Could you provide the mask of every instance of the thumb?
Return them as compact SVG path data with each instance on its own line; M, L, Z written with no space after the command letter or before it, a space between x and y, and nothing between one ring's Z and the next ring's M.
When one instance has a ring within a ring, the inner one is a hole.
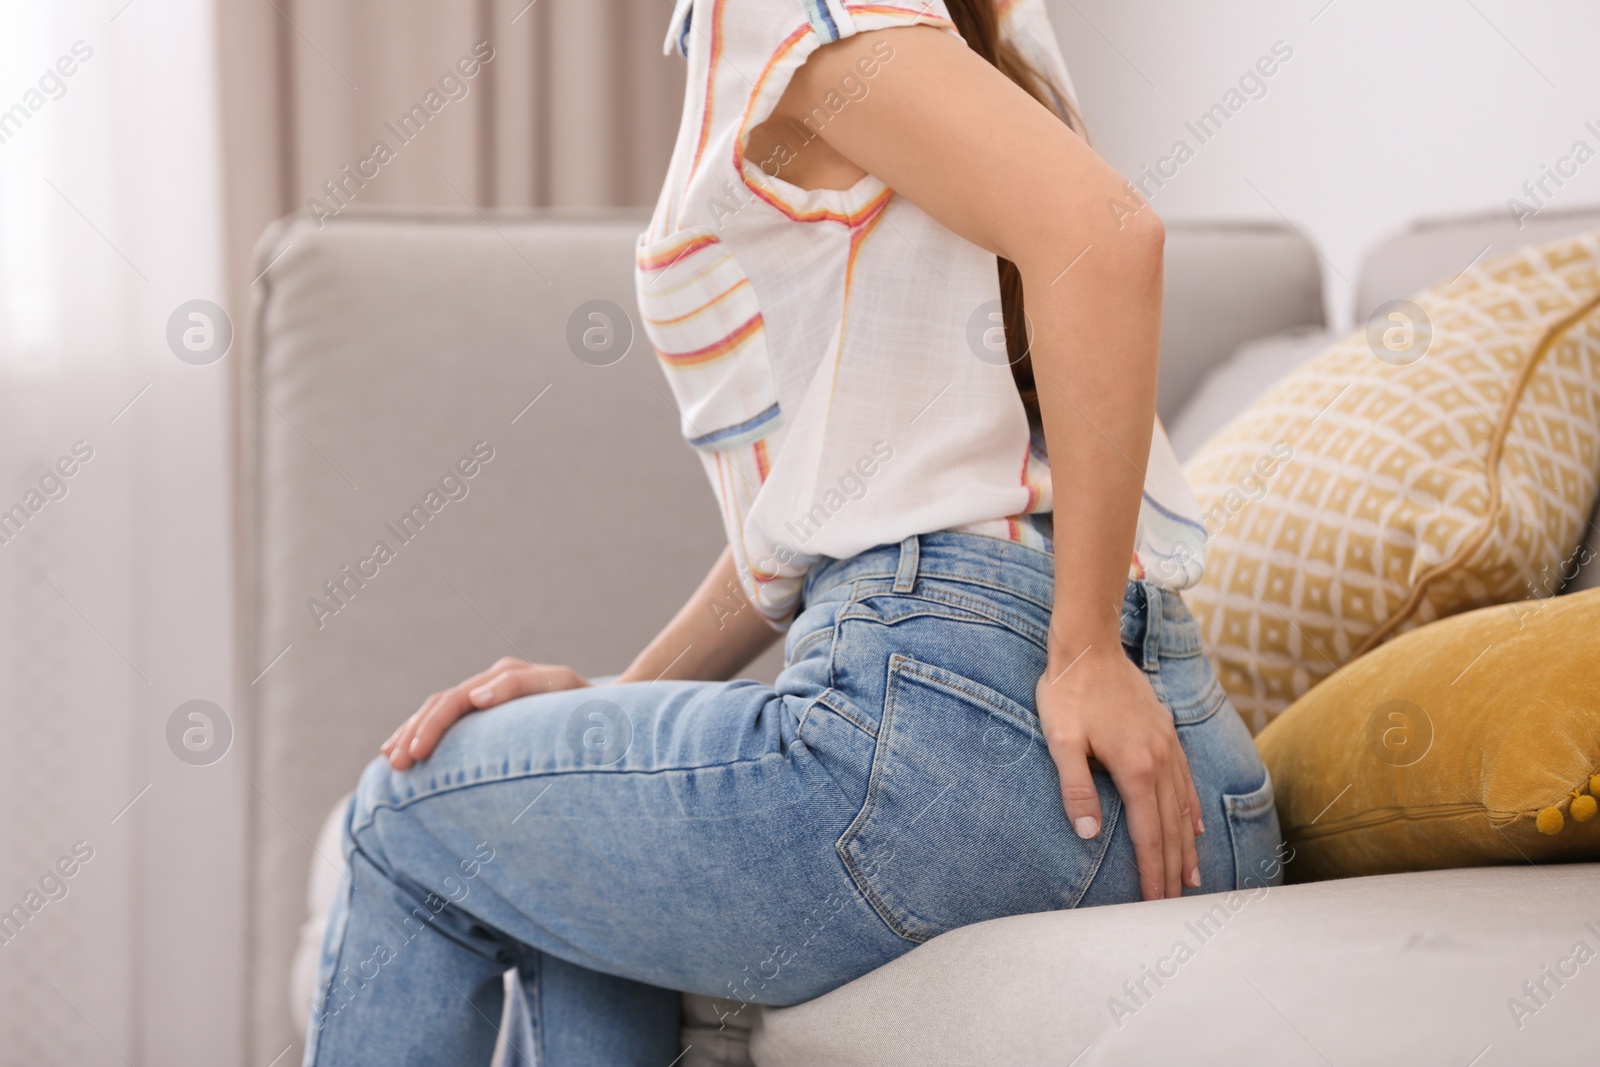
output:
M1086 751L1081 747L1073 747L1054 754L1067 816L1078 836L1087 839L1095 837L1100 832L1102 815L1099 794L1090 768Z

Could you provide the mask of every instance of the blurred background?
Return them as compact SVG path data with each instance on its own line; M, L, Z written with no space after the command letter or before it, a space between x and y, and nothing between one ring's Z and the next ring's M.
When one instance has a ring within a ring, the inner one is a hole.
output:
M228 712L263 664L236 663L232 523L238 370L260 275L250 251L267 223L288 213L337 214L349 206L424 205L473 213L537 207L650 205L667 166L683 89L683 60L661 53L670 0L0 0L0 738L0 1064L260 1064L245 1055L245 823L253 798ZM1504 0L1250 0L1197 4L1165 0L1049 0L1094 145L1170 219L1260 219L1293 224L1324 261L1330 321L1349 325L1349 281L1366 247L1416 218L1476 211L1522 213L1600 202L1600 7L1574 0L1527 5ZM201 699L222 713L177 726L211 731L209 763L175 758L174 712ZM194 325L234 333L227 357L199 365L176 357L171 335ZM19 905L31 918L6 927L3 914ZM1262 56L1275 58L1269 78L1252 73ZM188 319L194 300L219 312Z

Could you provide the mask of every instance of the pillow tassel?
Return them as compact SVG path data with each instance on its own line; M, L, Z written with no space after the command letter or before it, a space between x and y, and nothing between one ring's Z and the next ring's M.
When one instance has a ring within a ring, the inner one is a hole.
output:
M1585 823L1593 819L1600 809L1594 794L1600 786L1600 774L1590 775L1587 783L1590 793L1585 794L1581 785L1569 793L1571 818L1576 822ZM1548 835L1559 834L1565 827L1565 817L1559 804L1542 809L1536 817L1536 827L1542 833Z

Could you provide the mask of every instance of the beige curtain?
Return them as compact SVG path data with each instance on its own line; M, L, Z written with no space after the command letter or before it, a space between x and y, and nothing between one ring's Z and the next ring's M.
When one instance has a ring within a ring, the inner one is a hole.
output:
M683 96L684 65L680 56L660 53L672 0L216 0L228 309L235 322L238 352L229 367L237 375L254 337L244 328L258 279L251 249L269 221L291 212L340 213L355 206L422 205L472 212L503 208L652 205L667 167ZM279 1054L277 1033L248 1033L245 1044L260 1064ZM254 990L250 1005L288 997L288 990ZM249 389L236 381L235 398Z
M666 0L218 0L230 280L235 308L248 308L251 246L269 220L295 210L338 213L347 205L419 204L468 210L501 207L647 205L653 203L670 154L683 93L684 61L660 51L672 5Z

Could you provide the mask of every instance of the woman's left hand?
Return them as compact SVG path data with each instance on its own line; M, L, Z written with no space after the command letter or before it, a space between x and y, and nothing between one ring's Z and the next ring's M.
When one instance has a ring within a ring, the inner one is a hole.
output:
M1092 646L1065 666L1049 666L1036 687L1037 708L1050 753L1057 766L1068 817L1079 837L1093 838L1103 831L1101 805L1089 761L1097 760L1110 774L1121 797L1145 900L1180 896L1184 886L1200 888L1195 834L1202 831L1198 798L1172 716L1158 700L1148 678L1124 653L1118 642Z

